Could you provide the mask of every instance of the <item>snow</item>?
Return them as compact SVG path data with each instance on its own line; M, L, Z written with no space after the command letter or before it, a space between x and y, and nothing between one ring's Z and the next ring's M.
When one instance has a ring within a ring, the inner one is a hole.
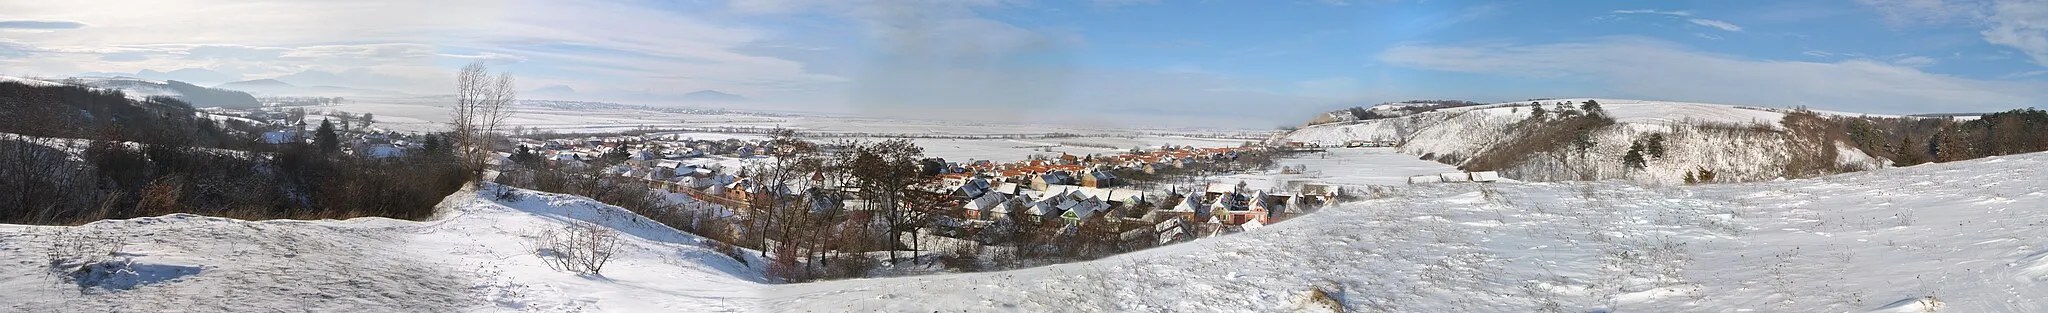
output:
M2039 179L2048 154L2035 154L1856 173L1818 179L1692 187L1643 187L1617 182L1514 184L1434 184L1405 188L1396 197L1342 205L1251 231L1084 262L1010 271L842 281L773 286L768 311L996 311L1209 312L1324 310L1305 298L1311 288L1327 284L1343 286L1335 295L1349 310L1411 312L1651 311L1662 312L1827 312L1860 311L2028 312L2048 310L2048 276L2044 276L2048 226L2048 180Z
M75 227L0 225L0 311L52 312L85 311L649 312L654 311L862 312L1001 311L1050 312L1216 312L1327 311L1307 295L1321 287L1349 311L1443 312L1626 311L1687 312L2048 312L2048 210L2047 152L1845 174L1814 179L1651 188L1622 182L1523 183L1399 185L1379 194L1384 198L1348 203L1247 231L1083 262L1004 271L771 285L757 270L703 247L703 239L582 197L514 190L519 200L495 201L496 187L460 192L443 201L441 216L422 222L373 218L307 221L247 221L182 214L100 222ZM581 221L618 229L628 248L600 277L551 271L534 256L527 240L533 233ZM1442 170L1382 149L1333 149L1329 161L1312 156L1280 161L1309 167L1320 178L1372 185L1412 173ZM103 237L124 238L127 243L89 282L54 275L45 254L60 243Z
M0 76L0 82L10 82L19 83L31 86L40 87L51 87L64 85L60 83L42 80L8 76Z
M580 197L521 191L522 201L494 201L466 191L444 200L445 216L425 223L376 218L309 221L247 221L182 214L124 220L111 220L73 227L0 225L0 265L0 291L0 311L52 312L109 309L120 311L197 311L528 312L600 311L607 312L689 311L694 312L744 311L754 306L760 273L702 246L702 238L677 231L625 211ZM616 228L628 242L621 256L604 269L604 276L583 276L550 270L533 254L526 237L541 230L558 228L574 220ZM43 255L67 233L99 232L129 241L121 251L139 269L114 288L81 293L82 287L51 274Z
M1781 132L1763 134L1732 132L1710 125L1753 125L1782 130L1783 110L1715 104L1617 99L1561 99L1534 101L1548 108L1561 101L1575 106L1589 100L1600 102L1604 111L1620 125L1593 133L1594 145L1587 154L1562 156L1562 160L1538 157L1498 170L1508 177L1530 181L1579 180L1589 173L1596 179L1625 179L1652 184L1678 184L1687 171L1714 169L1722 181L1758 181L1782 178L1785 166L1808 150L1834 148L1840 155L1834 160L1840 166L1866 169L1883 167L1887 162L1846 146L1804 142ZM1515 126L1533 115L1526 101L1444 109L1395 118L1310 126L1282 136L1278 140L1333 146L1356 140L1399 142L1400 151L1412 155L1434 157L1457 165L1513 139ZM1653 134L1664 134L1668 155L1651 158L1644 169L1628 169L1619 161L1631 145Z

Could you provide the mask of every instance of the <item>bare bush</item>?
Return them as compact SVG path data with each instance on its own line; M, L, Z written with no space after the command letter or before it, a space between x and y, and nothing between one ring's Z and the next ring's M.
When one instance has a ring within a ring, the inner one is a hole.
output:
M945 251L939 256L940 263L946 268L958 270L964 272L976 272L984 270L985 267L980 258L983 248L981 244L977 242L967 242L965 243L957 244Z
M45 253L48 269L61 281L79 284L82 289L113 274L117 274L126 268L127 261L123 259L122 250L127 244L126 237L85 228L59 230L55 233Z
M1336 312L1347 312L1346 307L1340 299L1343 295L1345 291L1342 285L1330 282L1324 282L1311 287L1306 300L1311 304L1324 307Z
M534 236L532 243L536 254L552 269L590 275L601 275L602 268L619 253L624 242L614 230L587 222L577 222L560 230L554 229L542 230Z

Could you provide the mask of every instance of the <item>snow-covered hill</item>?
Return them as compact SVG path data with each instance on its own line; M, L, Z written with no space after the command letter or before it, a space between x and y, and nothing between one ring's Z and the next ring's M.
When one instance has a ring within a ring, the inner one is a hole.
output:
M1667 184L1682 182L1686 172L1701 169L1714 170L1722 181L1758 181L1787 177L1782 168L1817 149L1837 149L1836 166L1863 169L1882 167L1886 163L1848 146L1803 139L1784 131L1785 114L1777 110L1714 104L1616 99L1559 99L1441 109L1401 117L1309 126L1281 136L1276 140L1338 145L1355 140L1400 142L1402 152L1458 164L1515 139L1517 124L1532 116L1532 102L1549 109L1561 101L1575 107L1587 100L1597 101L1620 127L1610 127L1593 133L1594 145L1586 154L1568 153L1552 158L1532 158L1521 164L1500 170L1511 177L1527 180L1569 180L1591 175L1597 179L1625 178L1643 182ZM1668 155L1650 159L1645 170L1627 170L1620 161L1632 144L1655 134L1663 134ZM1728 131L1743 128L1764 128L1772 132Z
M1085 262L1000 272L843 281L776 286L768 312L955 311L1090 312L1274 312L1327 310L1309 296L1318 287L1350 311L1381 312L2048 312L2048 237L2048 207L2047 152L1856 173L1809 180L1679 187L1646 187L1620 182L1418 185L1389 198L1348 204L1248 232Z
M31 86L42 87L46 87L61 86L61 83L29 78L6 76L0 76L0 82L8 82L19 83Z
M705 239L668 228L619 208L580 197L521 191L520 201L494 201L466 191L444 200L445 215L427 223L375 218L313 221L246 221L181 214L126 220L111 220L73 227L0 225L0 291L0 311L23 312L121 311L268 312L274 311L353 312L697 312L746 311L754 306L760 273L700 244ZM540 231L559 228L573 221L586 221L617 229L627 241L623 254L605 269L603 277L588 277L550 270L533 254L527 238ZM131 260L127 273L88 283L51 274L47 253L94 239L124 241L121 250L114 258Z
M519 200L500 201L463 191L443 201L444 214L425 223L374 218L312 221L247 221L187 215L104 221L73 227L0 225L0 297L0 311L45 312L95 311L636 312L915 312L948 311L1101 312L1255 312L1324 310L1313 289L1351 311L1432 312L1862 312L1866 311L2029 312L2048 310L2048 237L2048 172L2048 153L2034 153L1787 181L1650 188L1621 182L1458 184L1419 185L1390 189L1384 198L1345 204L1255 230L1084 262L1010 271L767 285L758 270L701 247L702 239L586 198L515 190ZM527 237L576 220L620 230L628 249L600 278L551 271L532 255ZM111 258L130 260L80 280L51 274L49 251L117 251Z

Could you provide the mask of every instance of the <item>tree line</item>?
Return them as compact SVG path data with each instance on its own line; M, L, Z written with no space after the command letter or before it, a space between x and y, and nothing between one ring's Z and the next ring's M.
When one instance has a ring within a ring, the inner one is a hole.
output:
M119 92L72 86L42 87L0 82L0 117L11 122L0 124L0 132L14 134L0 139L0 191L0 223L27 224L77 224L102 219L190 213L248 219L386 217L417 220L431 216L434 204L460 187L465 172L443 135L419 135L408 138L427 143L404 157L373 159L339 152L342 138L328 125L314 143L260 144L256 139L264 127L235 120L218 121L200 116L188 103L160 96L132 102Z

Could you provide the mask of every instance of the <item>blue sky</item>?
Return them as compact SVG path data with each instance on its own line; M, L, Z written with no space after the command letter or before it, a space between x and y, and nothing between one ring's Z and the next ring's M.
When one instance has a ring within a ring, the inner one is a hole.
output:
M747 96L744 107L972 119L1262 127L1296 122L1311 112L1353 105L1422 98L1504 101L1546 97L1615 97L1817 108L1876 113L1983 111L2048 105L2048 0L1643 1L1274 0L1252 1L1095 0L1091 1L959 0L407 1L274 1L227 5L203 1L114 1L105 3L13 2L0 5L0 75L38 76L127 73L208 83L271 77L302 85L340 85L433 94L448 89L454 67L482 59L518 76L524 89L566 85L577 92L530 94L529 98L591 99L641 103L673 103L674 96L707 88Z

